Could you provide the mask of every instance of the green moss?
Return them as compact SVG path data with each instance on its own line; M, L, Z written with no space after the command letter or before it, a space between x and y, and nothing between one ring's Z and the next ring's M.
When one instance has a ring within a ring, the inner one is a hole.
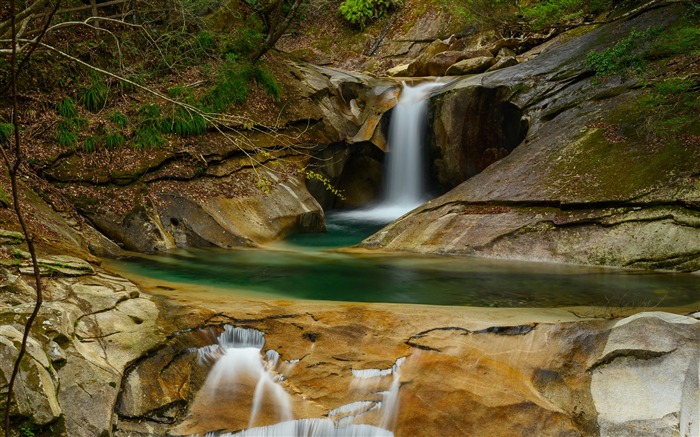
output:
M11 195L5 191L1 186L0 189L0 205L2 208L6 208L11 207L13 203Z
M565 197L604 201L630 199L649 189L670 184L679 177L696 173L700 159L700 151L685 144L683 135L667 135L662 129L655 133L646 131L644 126L655 113L642 105L639 98L633 98L618 107L605 118L605 122L589 128L582 134L578 141L565 150L566 155L561 157L554 156L550 177L553 184L568 181L563 188ZM572 173L577 176L572 178Z

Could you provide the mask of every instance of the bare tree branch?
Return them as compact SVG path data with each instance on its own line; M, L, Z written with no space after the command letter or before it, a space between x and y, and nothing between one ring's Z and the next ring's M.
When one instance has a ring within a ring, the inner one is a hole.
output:
M23 162L23 153L20 136L20 125L17 82L19 69L17 48L16 7L15 0L11 0L10 6L11 10L11 35L12 49L10 67L11 71L10 78L10 89L12 105L11 122L14 134L12 147L8 150L4 144L0 144L0 148L4 162L9 174L14 209L26 240L32 263L35 282L36 296L35 305L25 324L22 340L8 385L4 416L5 436L10 437L10 413L14 387L19 371L21 362L26 352L28 338L33 324L43 304L43 294L41 276L33 238L25 220L21 203L18 184L18 174ZM28 54L32 53L36 46L30 48ZM54 13L61 1L58 0ZM39 36L44 37L46 29ZM34 44L40 44L40 38Z

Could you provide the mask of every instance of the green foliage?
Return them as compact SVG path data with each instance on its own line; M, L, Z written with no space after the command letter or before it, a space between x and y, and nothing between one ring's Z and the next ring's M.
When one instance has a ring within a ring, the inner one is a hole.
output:
M55 107L58 113L61 117L70 118L77 116L78 112L77 110L77 106L74 100L70 97L66 97L57 103Z
M13 204L13 200L10 194L0 187L0 207L4 208L8 208L9 207Z
M200 135L206 132L207 125L205 119L198 114L190 112L183 108L179 108L179 110L171 117L165 119L162 124L162 128L163 132L176 134L184 137Z
M105 136L105 145L107 149L114 149L122 146L127 143L123 135L118 133L112 133Z
M128 125L128 119L126 115L121 112L117 111L115 111L110 115L109 120L118 126L124 128Z
M270 194L272 185L272 182L266 177L260 177L257 182L258 187L265 195Z
M82 147L85 152L91 153L95 151L99 142L99 138L95 136L90 136L83 141Z
M543 0L528 6L521 6L520 11L523 18L534 28L542 28L559 23L571 21L586 15L596 14L612 8L612 0Z
M202 105L210 112L225 112L231 104L242 104L246 102L251 89L251 81L255 80L262 89L276 101L281 98L281 88L271 73L261 65L238 60L233 55L228 55L226 60L218 72L215 84L202 99Z
M344 0L337 9L346 21L362 30L369 22L386 14L394 7L398 7L402 4L402 0Z
M654 28L650 28L644 31L633 30L627 37L619 41L613 47L599 51L593 50L587 54L585 62L587 67L592 69L596 74L602 76L627 73L640 73L646 64L645 53L645 48L648 47L649 41L659 34L659 30Z
M693 18L690 14L679 26L675 26L657 37L651 46L649 52L649 57L654 58L659 58L683 54L700 54L700 29L698 17Z
M303 174L307 180L315 180L322 183L325 189L332 194L342 200L346 200L344 193L336 187L325 177L319 173L312 170L305 168L303 168L298 171Z
M33 437L36 435L32 427L21 425L19 428L20 436L23 437Z
M209 53L215 49L216 45L216 41L214 36L210 33L205 31L201 31L197 37L197 42L202 53Z
M697 122L697 115L700 111L700 102L697 98L697 94L700 84L688 78L671 77L655 83L650 87L647 93L640 98L640 107L646 110L649 120L645 125L650 134L666 138L689 133L695 135L700 134L700 127Z
M8 141L12 136L14 132L14 125L10 123L0 123L0 143L3 143Z
M139 150L155 148L159 147L165 143L165 139L157 128L151 127L145 127L136 130L133 137L131 144L134 148Z
M74 126L72 123L63 121L58 123L57 127L55 132L57 141L62 145L68 147L73 148L77 143L79 139L77 133L72 130Z
M250 64L243 62L238 62L235 58L229 57L222 66L218 72L216 84L204 97L203 102L207 108L214 112L225 112L228 108L230 104L241 104L246 102L250 89L250 81L253 76L253 70Z
M253 75L256 81L261 88L270 96L276 101L279 101L281 97L281 88L277 82L275 78L267 69L260 65L256 65L253 71Z
M246 25L239 29L233 40L225 43L222 52L224 56L233 54L236 58L243 57L252 53L261 45L265 36L260 30L260 25L258 22L249 20L249 21Z
M461 19L467 24L475 26L483 30L507 28L514 21L518 14L517 0L461 0L454 2L451 0L439 0L444 7Z
M137 149L143 149L156 148L165 143L165 139L161 134L160 130L162 122L161 113L159 107L153 104L148 104L141 107L139 111L139 121L138 126L134 133L134 136L130 144Z
M89 111L96 113L103 109L107 103L109 92L109 87L104 82L101 77L95 74L90 74L90 85L86 88L82 90L80 97L80 101Z

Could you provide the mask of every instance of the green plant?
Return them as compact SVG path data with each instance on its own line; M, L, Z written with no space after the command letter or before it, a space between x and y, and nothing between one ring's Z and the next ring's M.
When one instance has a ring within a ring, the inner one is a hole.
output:
M226 61L219 70L216 83L203 98L204 105L213 112L225 112L228 108L230 104L241 104L246 102L250 89L250 81L253 71L250 64L243 62L238 62L233 56L228 56Z
M123 135L118 133L114 133L106 135L105 140L105 145L107 149L112 149L123 146L126 142L126 141Z
M541 28L576 19L586 15L596 14L612 8L612 0L544 0L528 5L521 6L520 13L525 20L534 28Z
M111 122L115 123L118 126L123 128L127 126L128 124L128 119L126 115L121 112L117 111L116 111L111 114L109 118Z
M700 103L697 98L697 91L699 86L695 81L686 78L670 77L653 84L647 92L639 99L640 107L645 109L648 115L647 129L654 135L667 138L688 133L696 135L700 134L698 130L697 115L700 111Z
M78 140L78 134L74 131L75 125L74 120L70 119L65 119L60 121L57 125L55 132L56 138L59 143L64 146L72 148L77 144Z
M93 136L91 136L86 138L83 142L82 147L85 152L91 153L95 151L97 147L97 145L99 141L99 137Z
M340 190L331 183L329 179L318 173L312 170L305 168L303 168L298 171L308 180L315 180L323 184L324 188L329 192L335 196L342 200L346 199L342 190Z
M161 126L163 132L168 133L173 133L184 137L189 136L194 136L203 134L207 128L205 119L199 114L189 112L183 108L179 108L179 110L171 117L164 120Z
M654 58L659 58L683 54L700 54L700 27L698 24L698 17L694 17L690 14L682 21L680 25L672 27L658 37L651 45L649 52L649 57Z
M255 80L260 87L270 96L276 101L279 101L281 97L281 88L277 82L274 76L267 69L260 65L256 65L253 71L253 75Z
M12 196L3 189L0 186L0 207L5 208L7 208L11 206L13 202Z
M265 194L270 194L271 191L272 183L267 177L259 177L257 183L258 188Z
M77 111L77 106L74 100L70 97L66 97L57 103L55 107L59 115L66 118L71 118L77 116L78 112Z
M253 16L240 28L239 28L235 36L229 41L224 43L222 53L224 56L233 55L237 58L251 54L262 42L264 38L264 34L260 31L261 25L257 17Z
M14 130L14 125L10 123L0 123L0 143L3 143L9 140L13 134Z
M518 0L459 0L455 2L451 0L439 0L442 5L467 24L475 26L483 30L498 29L508 27L513 24L518 14Z
M646 64L645 54L645 50L648 46L650 41L659 34L659 30L655 28L650 28L643 31L634 30L626 37L616 43L610 48L598 51L593 50L587 54L585 62L586 66L594 71L596 75L604 76L608 75L628 73L640 73Z
M104 82L101 77L95 74L90 74L90 85L81 91L80 101L86 108L92 112L98 112L104 108L107 102L109 93L109 87Z
M135 130L133 138L131 142L132 147L139 150L152 148L156 148L165 143L165 139L157 128L151 127L145 127Z
M352 25L358 27L361 31L371 21L384 15L393 8L401 5L402 0L344 0L340 5L338 10L345 20Z
M23 437L33 437L36 435L31 427L30 427L22 425L19 428L20 436Z

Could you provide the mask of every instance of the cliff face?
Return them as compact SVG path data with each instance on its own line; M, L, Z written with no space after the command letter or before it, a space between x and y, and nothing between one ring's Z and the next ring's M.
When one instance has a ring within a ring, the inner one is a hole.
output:
M602 80L584 63L588 52L627 38L637 29L670 29L683 13L683 7L669 7L650 11L626 22L605 25L577 38L559 43L534 59L520 65L460 80L433 99L435 172L446 182L469 178L489 154L502 156L510 151L515 138L527 129L525 139L507 156L460 185L368 238L362 245L394 250L573 263L700 271L700 151L697 133L691 129L671 137L649 132L650 114L657 110L642 107L648 92L632 77ZM490 111L469 112L479 107L480 94L499 95ZM503 139L496 150L488 148L495 129ZM697 66L691 62L681 74L696 74ZM667 71L663 69L647 80L662 81ZM488 114L499 112L505 114L495 119ZM461 113L464 120L454 120Z

